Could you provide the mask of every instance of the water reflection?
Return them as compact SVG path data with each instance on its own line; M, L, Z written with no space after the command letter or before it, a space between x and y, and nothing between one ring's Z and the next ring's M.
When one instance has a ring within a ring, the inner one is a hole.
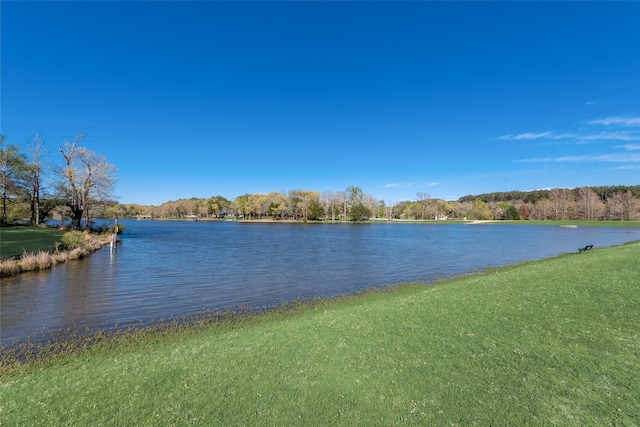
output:
M267 224L152 222L129 221L117 249L112 251L107 247L85 259L57 267L47 272L29 273L3 280L1 288L1 342L6 345L13 339L35 334L44 328L57 329L71 325L95 327L103 327L117 324L125 326L162 318L181 317L202 311L242 306L262 307L293 299L348 293L368 287L422 280L467 273L478 269L557 255L590 244L601 247L640 239L640 229L578 227L574 229L548 226L374 224Z

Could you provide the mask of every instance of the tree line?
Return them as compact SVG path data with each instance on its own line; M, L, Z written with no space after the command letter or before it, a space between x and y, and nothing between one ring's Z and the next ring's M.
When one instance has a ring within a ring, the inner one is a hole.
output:
M416 200L388 203L367 194L359 187L351 186L343 191L327 191L291 190L285 194L280 192L245 194L229 200L221 196L185 199L166 202L159 206L145 206L134 204L116 205L111 208L111 214L120 217L133 217L143 215L159 219L178 219L190 216L213 219L228 218L315 221L360 221L373 219L400 220L569 220L640 220L640 186L584 187L573 189L556 189L527 192L515 191L463 197L454 202L430 197L428 193L416 193Z
M640 186L588 186L571 189L556 188L547 190L538 190L527 192L500 192L463 197L458 200L463 203L469 203L488 207L494 219L576 220L624 220L629 221L640 220ZM517 207L516 212L508 211L510 207ZM489 212L485 212L485 216L491 216Z
M552 189L544 190L522 191L496 192L477 195L470 195L464 196L459 199L460 202L481 200L488 203L493 202L501 202L513 200L519 200L529 204L535 203L542 199L549 199ZM640 185L636 186L594 186L588 187L593 191L605 202L610 198L618 194L622 194L630 192L633 197L640 198ZM579 197L580 188L585 188L581 187L570 190L575 198Z
M455 201L442 200L421 192L416 194L415 200L392 202L377 199L356 186L350 186L342 191L291 190L286 193L278 192L244 194L229 200L222 196L185 199L166 202L158 206L145 206L137 204L121 204L114 201L113 191L116 180L116 168L101 155L83 146L88 139L83 132L60 145L58 162L53 162L40 135L33 136L26 149L7 143L4 137L0 135L0 188L1 194L0 225L24 220L35 226L49 219L70 220L73 228L89 225L89 218L129 218L142 216L157 219L181 219L187 217L218 219L226 218L313 221L361 221L373 219L388 220L609 220L640 220L640 186L611 186L583 187L572 189L557 188L547 190L499 192L465 196Z
M38 134L34 135L25 149L13 144L9 144L4 136L0 135L0 188L2 205L0 209L0 224L4 225L18 221L26 221L32 225L38 225L51 218L69 219L73 229L89 226L89 218L105 214L105 208L114 205L112 193L117 179L115 166L110 163L101 155L81 145L88 139L84 133L80 133L70 141L65 141L57 147L61 156L57 162L51 157L43 140Z
M256 220L262 219L311 221L326 220L362 221L377 217L384 211L384 202L380 202L356 186L351 186L343 191L329 191L321 192L310 190L290 190L286 194L276 191L265 194L259 193L241 195L232 200L219 196L207 198L193 198L166 202L159 206L144 206L136 204L119 204L112 208L113 214L120 217L135 217L146 216L159 219L178 219L187 217L210 218L229 218Z

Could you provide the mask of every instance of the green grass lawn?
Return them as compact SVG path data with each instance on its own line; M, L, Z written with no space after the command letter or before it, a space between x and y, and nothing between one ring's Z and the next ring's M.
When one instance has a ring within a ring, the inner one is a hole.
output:
M41 251L48 251L55 248L55 241L60 242L61 237L65 232L55 228L47 227L11 226L7 227L0 227L0 257L21 255L25 252L29 253Z
M192 329L135 340L14 369L0 369L0 425L205 425L302 425L383 426L387 425L496 426L634 426L640 423L640 243L635 243L498 269L488 273L455 279L434 286L410 285L383 292L322 303L283 313L273 313L218 327Z

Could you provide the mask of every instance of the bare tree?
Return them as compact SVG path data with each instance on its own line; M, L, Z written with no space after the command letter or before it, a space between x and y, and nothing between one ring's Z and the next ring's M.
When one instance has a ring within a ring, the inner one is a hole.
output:
M627 190L623 196L623 207L624 211L623 218L631 221L636 220L640 218L640 199L634 197L631 191Z
M331 217L332 221L336 221L335 220L336 213L339 207L337 203L336 196L333 191L327 190L322 193L321 198L325 205L325 212L331 212Z
M62 194L71 212L72 228L76 229L80 228L83 217L85 218L85 225L88 225L90 207L97 202L107 200L111 197L116 180L116 167L108 163L104 157L84 147L78 146L81 141L86 140L86 136L82 132L74 138L73 142L66 141L59 149L65 161L65 168L62 173L64 181L60 188Z
M427 193L422 192L418 192L416 195L418 203L421 205L421 219L424 220L425 214L426 213L428 213L430 201L430 195Z
M554 220L564 220L568 219L569 208L572 203L574 199L573 195L570 190L566 189L560 189L556 188L549 191L549 199L552 204L552 209L554 216Z
M598 218L602 213L604 206L599 196L589 187L583 187L578 189L578 208L582 215L584 220L593 220Z
M623 220L624 216L624 194L616 193L607 199L606 204L609 220Z
M369 210L370 211L373 218L377 218L378 216L378 200L373 197L373 196L366 194L364 196L364 201L363 199L364 204Z
M348 203L347 196L346 192L336 192L335 195L335 201L336 205L341 207L343 209L342 218L343 221L346 221L347 217L347 211Z
M40 198L43 187L42 181L43 169L42 161L45 153L44 142L38 134L35 134L31 142L31 146L26 150L30 153L29 175L28 179L29 189L30 209L31 213L30 222L33 225L39 225L41 217L40 214Z
M545 220L549 219L550 214L553 209L553 203L548 199L541 199L534 203L530 213L532 218L538 220Z
M391 221L393 217L393 213L395 206L396 205L392 202L394 201L389 201L387 202L386 202L384 207L385 211L385 214L388 221Z

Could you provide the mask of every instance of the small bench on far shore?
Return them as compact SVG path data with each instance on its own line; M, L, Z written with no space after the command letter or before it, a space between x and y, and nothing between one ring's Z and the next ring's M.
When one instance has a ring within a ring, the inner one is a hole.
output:
M582 248L578 248L578 254L580 254L585 251L590 250L593 248L593 245L588 245Z

